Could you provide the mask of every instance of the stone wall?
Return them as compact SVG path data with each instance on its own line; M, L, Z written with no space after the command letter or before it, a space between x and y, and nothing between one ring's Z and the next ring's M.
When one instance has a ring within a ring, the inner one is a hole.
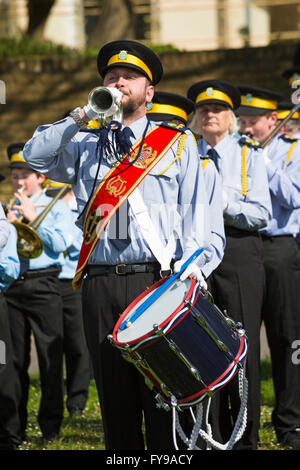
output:
M0 64L0 79L6 83L6 104L0 104L1 119L0 124L0 173L9 177L1 184L0 197L3 202L7 201L12 192L7 163L6 147L11 143L26 141L31 137L36 127L40 124L50 123L61 118L69 109L86 104L89 91L94 87L101 84L101 79L96 71L96 58L51 58L36 57L20 59L3 59ZM157 90L168 91L185 95L190 85L197 81L208 78L216 78L225 79L235 84L249 84L277 90L289 98L287 82L281 76L282 71L291 66L296 44L292 42L267 47L195 52L186 52L162 54L161 58L164 68L164 79L156 88Z

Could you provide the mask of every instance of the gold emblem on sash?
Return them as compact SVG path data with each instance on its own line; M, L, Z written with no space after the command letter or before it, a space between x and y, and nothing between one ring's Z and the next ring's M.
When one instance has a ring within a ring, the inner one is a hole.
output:
M92 211L88 217L86 225L85 240L85 244L90 244L94 239L96 235L96 231L98 224L102 218L101 215L97 215L97 207L96 209Z
M154 153L152 147L148 146L146 145L148 144L144 144L139 157L137 161L132 165L138 168L146 169L156 157L157 156L157 152L155 149ZM130 162L134 161L138 154L138 148L130 155L129 160Z
M109 193L109 195L113 196L116 198L122 194L126 189L126 181L122 179L119 175L118 175L114 177L110 179L109 179L105 186L105 190Z

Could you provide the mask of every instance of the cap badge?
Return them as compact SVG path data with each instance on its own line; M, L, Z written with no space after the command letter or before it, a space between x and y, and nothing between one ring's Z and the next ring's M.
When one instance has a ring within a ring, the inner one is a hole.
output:
M245 101L248 103L250 103L252 99L252 95L253 94L249 93L245 96Z
M296 73L294 73L292 78L294 79L292 80L298 80L299 79L299 75Z
M206 89L206 95L208 96L212 96L213 94L213 89L214 88L210 87Z
M18 154L17 158L21 160L25 159L24 158L23 155L23 151L20 151Z
M123 50L121 51L120 51L119 55L119 59L124 60L127 58L127 51Z

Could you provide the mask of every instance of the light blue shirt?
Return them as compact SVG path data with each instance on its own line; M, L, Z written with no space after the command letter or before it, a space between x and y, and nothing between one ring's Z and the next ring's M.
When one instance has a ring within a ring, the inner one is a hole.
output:
M246 155L246 177L247 187L245 196L242 191L242 155L243 139L238 140L229 134L214 147L218 154L218 161L219 173L221 177L223 189L227 194L228 198L228 205L223 214L225 226L228 225L242 230L255 231L265 226L271 218L272 210L266 170L262 152L257 146L253 147L248 145ZM206 155L208 150L212 147L203 139L198 140L198 150L201 155Z
M77 227L75 223L78 217L77 204L74 196L68 203L68 206L71 214L72 222L73 222L70 227L68 227L69 232L68 235L68 247L64 255L64 262L62 266L62 269L59 275L59 279L73 279L75 274L79 256L80 251L83 239L83 235L81 229Z
M198 247L205 247L204 251L197 260L199 267L203 266L211 255L210 251L205 248L209 246L211 236L210 231L209 208L202 171L193 135L187 130L187 135L180 159L176 158L178 141L173 145L139 185L139 189L154 225L163 242L167 242L175 229L179 234L173 259L188 258ZM79 132L72 119L69 117L54 124L39 127L30 141L26 143L23 154L30 166L37 171L44 173L50 178L56 181L71 183L76 199L79 212L81 213L92 191L98 165L99 157L95 151L98 137L91 133ZM121 263L130 264L156 261L129 207L128 214L124 203L103 232L90 258L90 263L113 265ZM145 116L129 125L134 135L132 143L141 138L148 122ZM125 234L121 240L115 238L116 217L121 217L120 224L124 227L122 216L128 218L127 224L129 235ZM107 159L103 159L98 176L98 185L113 165ZM157 125L150 121L150 129ZM77 223L82 227L83 217Z
M213 255L211 259L202 269L203 273L207 278L207 273L210 273L217 268L223 258L226 241L224 230L223 212L222 189L222 182L214 164L211 160L201 160L204 174L204 178L209 202L211 226L211 245L213 248Z
M12 224L8 224L9 228L9 235L8 240L6 244L0 253L0 291L2 292L6 290L14 280L18 278L20 270L20 264L18 255L17 250L17 233L15 228Z
M53 266L61 267L64 263L64 253L68 245L68 230L72 223L70 212L66 204L62 201L58 200L48 213L37 229L37 233L43 242L43 251L39 257L27 260L21 259L22 267L21 269L22 273L27 269L32 270L41 269ZM38 199L36 194L30 197L30 200L36 200L36 211L38 215L45 209L52 200L52 198L42 193Z
M0 202L0 253L2 249L3 249L7 242L9 234L9 224L7 220L2 206Z
M267 167L267 173L271 197L273 213L272 219L262 231L265 235L272 236L291 234L293 235L299 233L299 221L297 216L296 209L300 208L300 142L298 141L292 152L288 165L285 167L287 156L293 141L283 135L276 135L266 147L267 156L271 160Z

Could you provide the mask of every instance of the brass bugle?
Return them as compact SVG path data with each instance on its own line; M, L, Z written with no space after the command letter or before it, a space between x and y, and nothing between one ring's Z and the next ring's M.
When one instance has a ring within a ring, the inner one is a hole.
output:
M49 212L58 200L69 188L69 184L65 184L51 201L45 208L36 218L34 221L28 224L18 221L12 222L16 229L18 237L17 242L17 251L19 256L26 259L31 259L36 258L42 254L43 248L43 243L41 239L37 233L38 228L45 218Z

